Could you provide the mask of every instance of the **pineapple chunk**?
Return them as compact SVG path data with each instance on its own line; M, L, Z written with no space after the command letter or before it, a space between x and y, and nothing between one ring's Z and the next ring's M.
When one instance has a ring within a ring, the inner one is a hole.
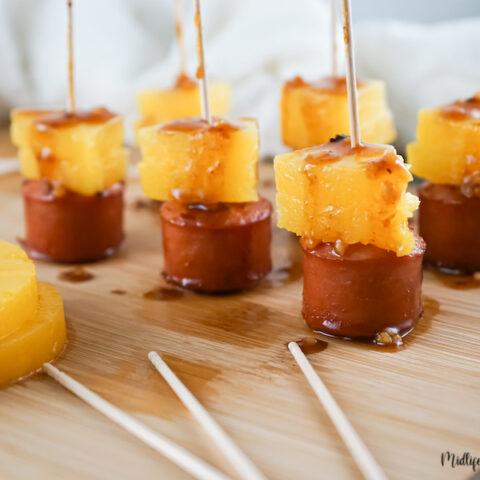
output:
M4 386L41 368L44 363L52 360L60 354L64 346L66 338L66 331L62 299L56 289L48 283L40 282L38 286L38 299L35 303L35 314L18 330L7 337L0 340L0 386Z
M281 109L282 136L284 144L293 149L299 149L322 144L339 133L346 134L350 133L346 82L344 77L335 78L327 77L315 83L307 83L298 77L285 84L282 90ZM358 83L358 101L361 136L366 142L375 143L390 143L397 137L392 115L387 105L385 84L380 80Z
M480 171L480 92L474 97L464 101L457 101L451 104L438 108L421 109L419 113L417 132L417 142L407 145L407 157L414 174L436 183L445 184L460 185L465 177Z
M277 196L278 225L310 240L320 242L335 242L339 240L347 244L361 243L374 245L380 248L396 252L398 256L408 255L412 252L415 242L413 234L408 227L408 220L418 205L418 197L406 192L407 183L413 179L406 165L392 146L365 144L352 150L349 137L338 136L329 142L317 147L313 147L276 156L274 162Z
M152 89L141 91L137 96L139 110L142 118L135 125L135 129L137 133L139 128L155 125L162 124L169 121L187 117L200 116L201 112L200 95L198 83L183 75L179 77L175 86L169 89ZM213 115L222 116L226 115L229 109L231 95L230 86L225 83L216 83L214 82L209 85L209 92L210 108Z
M32 179L47 178L61 183L69 190L84 195L93 195L124 179L125 175L127 154L123 144L123 122L121 117L102 107L88 112L69 115L63 112L18 109L11 112L11 136L14 144L18 147L22 173L26 177Z
M168 200L175 199L184 203L248 202L258 200L257 185L258 147L259 143L257 122L253 119L242 119L234 122L230 122L214 117L212 124L198 117L174 120L163 125L143 128L139 132L139 144L142 154L142 160L139 165L142 188L146 196L158 200Z
M34 263L30 260L22 249L16 246L2 241L0 244L0 339L1 339L11 334L27 322L34 318L38 296L37 289L37 283Z

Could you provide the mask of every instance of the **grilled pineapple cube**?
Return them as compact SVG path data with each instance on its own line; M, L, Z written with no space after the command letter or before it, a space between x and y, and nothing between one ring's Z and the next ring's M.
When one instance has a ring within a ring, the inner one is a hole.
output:
M322 144L338 134L346 134L350 133L346 82L344 77L326 77L317 82L307 83L298 77L283 86L281 101L281 118L282 136L284 144L293 149L299 149ZM358 83L358 100L361 136L366 142L375 143L390 143L397 137L392 115L387 105L385 84L381 81L376 80Z
M257 185L258 150L259 143L257 122L253 119L242 119L232 122L215 117L211 124L199 117L176 120L159 126L146 127L140 130L138 136L142 157L139 167L142 187L146 196L158 200L170 200L175 199L185 204L198 203L209 204L219 202L245 202L258 200Z
M30 179L44 178L62 183L69 190L84 195L93 195L124 179L125 175L127 154L123 144L123 119L102 107L85 113L67 114L63 112L18 109L11 112L11 135L13 143L19 148L19 157L23 175Z
M62 352L66 338L66 330L62 300L58 292L53 286L41 281L38 285L38 297L33 304L34 308L34 315L15 332L0 340L0 387L7 385L11 382L32 373L41 368L43 364L56 358Z
M412 178L405 163L392 146L366 144L352 149L349 137L339 136L322 145L276 156L274 163L277 192L277 203L278 225L315 242L335 242L339 240L347 244L361 243L374 245L383 249L396 252L398 256L409 255L412 251L415 243L413 234L408 227L408 220L418 205L418 197L406 192L407 184Z
M34 263L30 260L22 249L6 242L0 241L0 339L9 335L20 328L24 323L34 318L38 296L37 289L37 282Z
M201 112L200 95L198 83L183 76L178 79L177 83L173 88L167 89L150 89L139 92L137 98L141 119L135 123L135 131L142 127L162 124L169 121L187 117L200 116ZM218 83L214 82L209 84L209 90L210 108L213 115L222 116L226 115L230 106L231 91L229 85L225 83Z
M436 183L445 184L460 185L465 177L474 173L480 171L480 91L476 96L464 101L460 100L442 107L421 109L419 113L416 143L412 143L407 146L407 157L414 174Z

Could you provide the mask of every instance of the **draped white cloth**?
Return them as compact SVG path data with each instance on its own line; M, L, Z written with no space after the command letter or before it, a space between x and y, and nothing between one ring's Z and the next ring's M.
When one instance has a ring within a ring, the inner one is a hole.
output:
M309 80L330 72L330 25L328 4L317 0L203 0L202 11L206 40L207 74L212 79L229 81L233 89L233 105L230 117L252 116L259 117L263 154L273 154L282 150L279 127L279 91L284 80L299 73ZM75 0L74 5L75 64L77 104L81 109L103 104L126 116L127 133L131 139L131 123L136 115L135 92L147 86L172 84L179 63L174 34L173 0ZM431 25L379 20L355 24L355 37L359 78L382 78L387 82L389 101L394 113L399 132L399 147L414 138L417 110L422 106L444 103L460 97L469 97L480 87L480 18ZM65 0L0 0L0 118L6 119L11 108L16 106L61 107L65 104L66 84ZM190 72L196 67L192 0L185 0L185 26ZM343 48L339 48L339 62L343 60ZM339 30L339 46L343 47Z

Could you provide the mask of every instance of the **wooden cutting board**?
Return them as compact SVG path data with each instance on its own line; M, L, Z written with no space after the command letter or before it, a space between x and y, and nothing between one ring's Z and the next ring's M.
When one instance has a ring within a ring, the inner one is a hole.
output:
M143 299L144 293L165 285L159 274L163 261L158 213L142 205L138 180L128 181L126 212L126 241L117 257L86 267L94 276L93 280L75 284L59 280L58 275L69 267L37 262L38 277L57 285L63 297L68 325L69 344L57 365L114 404L131 413L155 429L236 478L220 454L147 360L147 352L154 349L164 354L172 368L255 463L270 479L361 479L361 475L325 413L286 348L286 342L311 335L300 316L302 283L300 250L296 237L274 228L273 250L274 272L254 291L233 295L211 296L188 293L166 294L163 300ZM424 318L406 340L406 348L393 354L371 346L330 339L328 349L309 358L390 479L465 479L474 474L470 466L441 466L441 452L480 454L480 280L451 280L426 270L424 285ZM187 479L188 475L113 424L45 376L40 374L0 392L0 479ZM0 176L0 238L11 241L24 234L18 173ZM274 190L272 164L261 165L261 191L272 199Z

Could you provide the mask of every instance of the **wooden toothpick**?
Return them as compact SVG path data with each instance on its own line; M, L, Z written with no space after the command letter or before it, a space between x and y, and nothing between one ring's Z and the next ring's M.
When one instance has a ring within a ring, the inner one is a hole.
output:
M186 51L185 39L183 32L183 0L175 0L175 30L179 52L180 64L180 75L186 74L187 70Z
M331 51L332 59L331 57L332 65L332 76L335 77L338 75L337 56L337 11L336 7L337 3L337 0L330 0L331 18Z
M352 31L351 10L350 0L343 0L343 11L344 23L343 27L346 59L346 64L347 78L346 76L348 97L351 138L351 145L353 148L361 144L358 108L357 93L356 75L354 57L354 48Z
M76 108L75 101L73 63L73 37L72 14L72 0L66 0L67 10L67 39L68 61L68 90L67 113L74 113Z
M64 387L111 420L164 456L197 479L202 480L230 480L228 477L178 445L150 429L145 425L108 402L71 377L47 362L43 367L45 372Z
M200 87L200 93L202 116L211 124L211 118L209 102L208 88L206 74L204 54L203 36L200 5L200 0L195 0L195 22L197 33L197 53L199 65L197 71L196 77L198 78Z
M264 476L232 440L175 374L161 357L156 352L152 351L148 356L153 365L174 391L182 402L189 410L198 422L199 422L239 474L240 477L245 480L266 480Z
M388 480L380 467L377 463L332 396L323 382L317 374L308 360L296 342L289 342L288 348L323 406L363 474L367 480Z

